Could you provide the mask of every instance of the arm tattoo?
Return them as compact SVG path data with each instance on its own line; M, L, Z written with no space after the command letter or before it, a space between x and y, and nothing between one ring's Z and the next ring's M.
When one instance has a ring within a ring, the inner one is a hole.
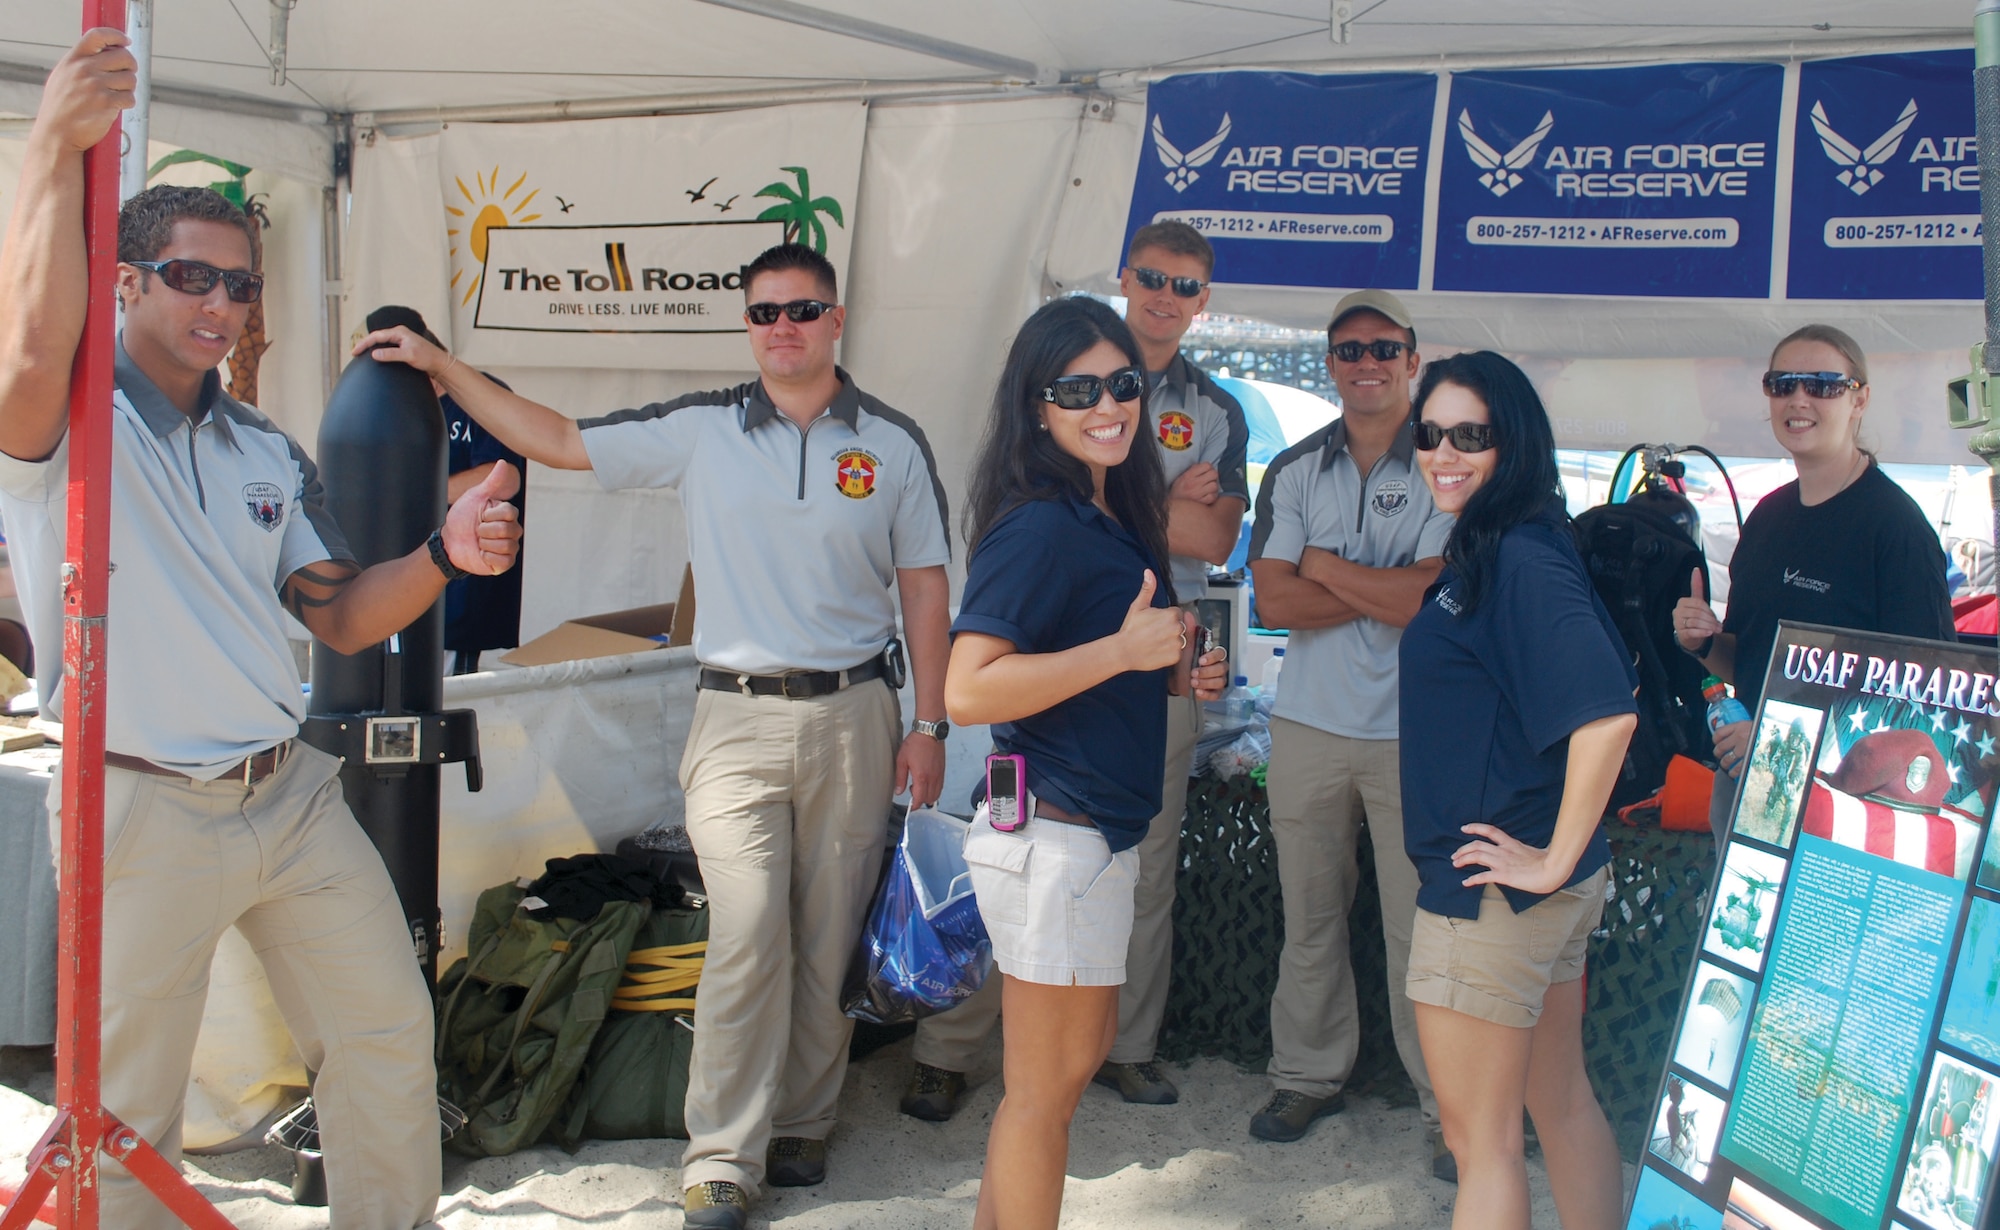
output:
M360 572L359 566L351 562L330 560L300 568L287 579L284 591L285 606L298 618L304 621L306 610L330 606Z

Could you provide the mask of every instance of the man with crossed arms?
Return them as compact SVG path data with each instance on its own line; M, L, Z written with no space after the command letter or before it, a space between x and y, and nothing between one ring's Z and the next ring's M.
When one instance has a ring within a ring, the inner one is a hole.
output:
M697 706L681 765L688 828L707 888L711 920L686 1107L690 1139L680 1173L690 1230L741 1230L758 1185L805 1186L821 1182L853 1023L840 1012L839 989L879 873L890 797L907 784L915 806L934 803L943 780L948 609L946 501L926 438L913 421L858 389L833 358L844 322L832 266L811 248L784 243L745 267L746 325L760 380L578 422L511 392L403 327L372 334L358 344L429 372L470 415L509 447L544 466L593 470L604 488L673 487L681 492L698 603L693 646L703 666ZM916 730L901 735L893 587L900 600L916 695Z
M1271 1141L1297 1141L1316 1120L1344 1109L1344 1085L1357 1055L1359 1028L1347 919L1356 893L1358 839L1364 817L1372 843L1385 934L1391 1021L1397 1050L1417 1089L1436 1176L1455 1181L1455 1163L1444 1145L1410 1000L1403 994L1419 880L1404 850L1398 740L1398 655L1401 633L1439 572L1453 518L1437 511L1414 463L1410 383L1420 368L1409 310L1388 291L1363 290L1341 299L1330 322L1327 365L1341 398L1342 418L1278 455L1262 479L1249 555L1261 621L1290 631L1290 646L1272 720L1268 792L1284 902L1285 940L1272 1006L1274 1094L1249 1125L1252 1136Z

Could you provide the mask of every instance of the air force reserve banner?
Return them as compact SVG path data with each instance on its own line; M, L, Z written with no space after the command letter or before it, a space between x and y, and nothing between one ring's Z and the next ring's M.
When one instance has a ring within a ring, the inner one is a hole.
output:
M1978 299L1983 296L1979 156L1975 134L1972 51L1960 50L1807 62L1800 69L1787 295L1796 299Z
M1775 65L1684 64L1635 68L1462 73L1452 78L1437 224L1434 286L1439 290L1527 293L1762 298L1769 295L1783 69Z
M447 236L453 339L466 362L481 365L726 370L748 367L740 269L764 249L787 239L809 244L846 272L867 113L860 104L829 103L728 114L540 124L451 124L440 134L439 159L443 213L434 222Z
M1422 245L1426 169L1438 80L1427 73L1330 76L1244 72L1176 76L1149 89L1147 126L1125 236L1149 222L1171 218L1186 221L1210 239L1217 251L1217 282L1320 287L1356 286L1409 289L1417 285Z

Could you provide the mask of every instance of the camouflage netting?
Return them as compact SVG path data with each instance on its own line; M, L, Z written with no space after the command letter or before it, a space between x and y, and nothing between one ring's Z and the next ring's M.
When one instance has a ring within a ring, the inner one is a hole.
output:
M1168 1061L1211 1055L1260 1071L1271 1055L1269 1008L1284 932L1277 866L1265 792L1244 776L1227 783L1204 775L1190 789L1175 907L1173 981L1158 1051ZM1682 834L1610 822L1614 895L1591 949L1585 1043L1591 1075L1627 1159L1638 1158L1698 939L1713 862L1713 843L1706 833ZM1389 1021L1384 948L1370 842L1359 842L1360 882L1349 924L1363 1035L1351 1087L1413 1105L1415 1094L1395 1053Z

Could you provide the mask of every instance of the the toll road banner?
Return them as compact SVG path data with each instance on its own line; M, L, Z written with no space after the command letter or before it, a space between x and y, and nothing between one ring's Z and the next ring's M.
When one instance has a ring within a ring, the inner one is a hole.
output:
M1809 62L1801 66L1796 128L1787 295L1799 299L1977 299L1982 297L1980 179L1972 90L1973 52L1960 50Z
M655 117L543 124L452 124L440 135L441 216L429 222L444 231L449 251L453 338L466 362L489 365L728 370L750 367L740 270L764 249L790 239L813 246L846 271L866 117L863 105L833 103L689 117Z
M1763 298L1769 293L1783 70L1775 65L1682 64L1612 69L1464 73L1452 77L1437 218L1434 286L1440 290L1522 293Z
M1176 76L1149 88L1147 126L1125 236L1148 223L1169 219L1185 220L1210 239L1217 253L1216 281L1242 284L1409 289L1417 286L1422 248L1425 178L1438 80L1424 73L1339 76L1238 72Z

